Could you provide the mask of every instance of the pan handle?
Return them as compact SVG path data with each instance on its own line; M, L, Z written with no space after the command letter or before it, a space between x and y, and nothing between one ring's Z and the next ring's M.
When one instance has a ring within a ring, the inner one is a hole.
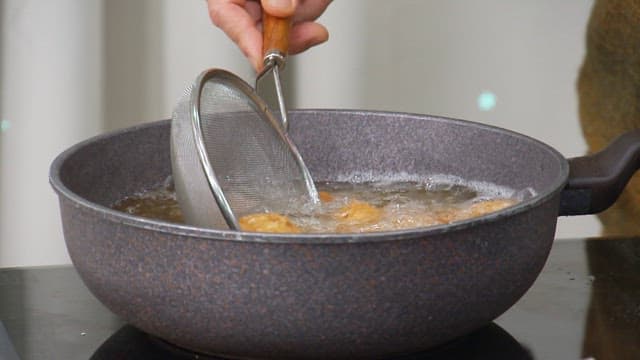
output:
M640 128L624 134L616 139L602 151L591 155L569 159L569 180L561 195L560 215L573 215L594 214L605 210L615 202L631 177L640 166Z

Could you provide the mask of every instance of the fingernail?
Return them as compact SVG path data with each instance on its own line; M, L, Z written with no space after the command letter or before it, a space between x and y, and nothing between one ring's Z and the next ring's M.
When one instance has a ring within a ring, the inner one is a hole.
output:
M291 0L269 0L268 2L270 7L279 9L284 10L290 10L293 6L293 1Z

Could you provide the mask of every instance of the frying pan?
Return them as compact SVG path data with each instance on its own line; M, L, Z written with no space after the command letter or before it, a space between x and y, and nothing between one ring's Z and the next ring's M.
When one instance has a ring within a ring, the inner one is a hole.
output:
M207 229L146 219L111 210L109 206L122 197L161 184L170 174L169 121L162 121L102 135L73 146L57 157L50 168L50 182L59 196L64 233L70 257L86 285L110 310L140 329L176 345L202 353L234 358L383 358L419 352L482 327L511 307L529 288L544 265L554 237L557 215L590 214L604 209L613 202L638 165L640 139L638 132L627 134L601 154L568 160L545 144L514 132L475 123L432 116L364 111L304 110L291 112L289 131L316 181L328 181L358 174L406 173L427 178L435 174L453 174L469 180L486 181L535 194L515 206L477 218L446 225L398 231L363 234L269 234Z

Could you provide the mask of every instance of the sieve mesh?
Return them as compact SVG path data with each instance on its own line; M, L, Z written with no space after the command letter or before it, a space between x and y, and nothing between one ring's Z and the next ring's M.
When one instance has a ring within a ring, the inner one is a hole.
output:
M236 219L245 215L266 210L284 212L293 204L317 201L317 193L306 168L294 145L266 106L249 85L234 75L225 71L214 69L203 73L192 90L196 92L184 96L174 111L172 126L172 157L177 196L187 221L195 225L218 228L237 227ZM198 141L202 144L203 153L197 154ZM225 218L225 208L230 211L232 219ZM199 97L197 90L202 83Z

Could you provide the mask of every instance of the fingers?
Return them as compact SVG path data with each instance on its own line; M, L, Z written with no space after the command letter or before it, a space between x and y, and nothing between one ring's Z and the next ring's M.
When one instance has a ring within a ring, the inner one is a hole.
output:
M230 39L235 42L257 72L263 67L262 38L260 23L263 11L277 17L293 17L293 25L290 31L289 52L293 55L304 51L309 48L327 41L329 35L326 27L314 22L326 9L332 1L330 0L208 0L209 15L213 23L225 32Z
M273 16L283 18L289 17L293 16L298 6L298 0L261 0L261 4L264 11Z
M245 6L245 8L256 24L257 24L261 21L262 15L262 8L259 3L260 2L254 1L248 1Z
M294 16L293 21L295 23L301 22L314 21L319 18L330 4L333 0L300 0L300 3L296 9L296 12Z
M302 52L312 47L327 41L329 36L327 29L322 25L314 22L326 9L333 0L262 0L262 5L265 11L275 16L291 16L293 13L293 26L290 31L289 38L289 53L292 55ZM271 6L280 1L284 3L291 1L289 5L294 4L292 9L281 4L279 15L273 12L276 10Z
M323 25L310 21L297 24L291 29L290 34L289 53L292 55L300 53L314 46L318 45L327 41L329 37L329 34L327 30Z
M256 26L257 20L256 15L260 16L260 5L256 3L244 0L209 0L208 3L210 18L215 25L224 31L229 38L236 43L243 53L249 60L254 68L259 68L262 63L262 56L261 52L262 42L262 35Z

